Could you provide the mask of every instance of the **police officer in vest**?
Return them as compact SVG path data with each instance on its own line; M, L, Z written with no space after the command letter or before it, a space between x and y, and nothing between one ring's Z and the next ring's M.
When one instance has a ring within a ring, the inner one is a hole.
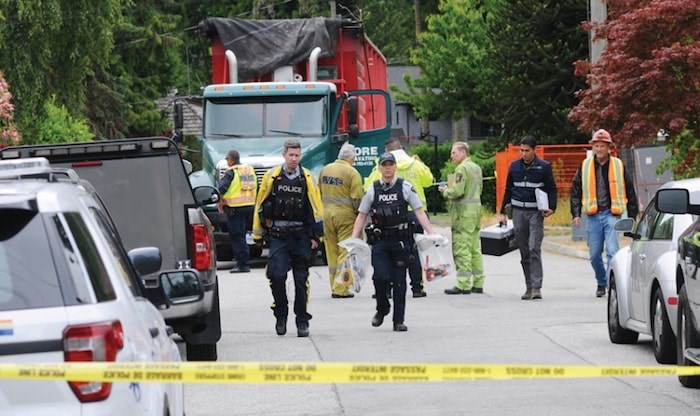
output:
M426 232L433 234L434 230L423 209L421 201L411 183L396 177L396 159L392 153L383 153L379 160L379 169L381 173L381 179L375 181L365 194L359 206L359 213L354 224L352 236L359 239L368 216L372 218L366 230L368 242L372 247L372 265L374 269L373 279L376 297L376 313L372 320L372 326L377 327L383 323L384 318L391 311L387 292L390 283L393 287L393 331L406 331L408 326L404 325L406 285L406 274L408 258L410 254L413 230L410 226L408 207L412 207L418 221Z
M218 184L218 190L223 196L219 204L219 210L227 214L229 234L232 246L233 255L238 264L229 272L234 273L243 273L250 272L250 258L249 251L246 241L246 231L251 228L257 188L257 179L253 168L246 165L240 164L240 156L238 150L232 149L227 153L226 160L228 168Z
M582 213L587 215L587 241L589 249L590 262L594 270L597 283L596 297L602 297L606 294L607 278L606 268L602 258L603 249L605 248L608 266L619 247L618 233L614 230L614 224L625 211L630 218L636 218L639 211L636 193L633 181L619 158L611 156L610 151L613 144L610 133L600 128L594 133L590 142L593 148L593 157L586 158L576 173L573 180L570 203L574 226L580 227Z
M312 251L318 247L319 237L314 234L320 227L322 208L318 191L310 171L300 166L301 146L299 141L291 139L284 143L284 164L269 170L264 174L257 198L253 226L253 238L261 244L264 232L269 236L269 251L266 275L269 281L274 301L272 307L276 322L275 328L278 335L285 335L288 312L288 300L285 286L288 271L292 269L295 291L294 308L298 337L305 337L309 336L309 320L313 317L307 312L309 267L312 260Z

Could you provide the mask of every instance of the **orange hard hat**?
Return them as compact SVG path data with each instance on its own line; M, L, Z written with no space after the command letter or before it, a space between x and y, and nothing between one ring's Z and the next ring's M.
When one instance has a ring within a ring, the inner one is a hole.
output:
M609 132L603 129L600 129L593 133L591 140L590 139L589 143L600 142L604 142L613 145L613 142L611 136Z

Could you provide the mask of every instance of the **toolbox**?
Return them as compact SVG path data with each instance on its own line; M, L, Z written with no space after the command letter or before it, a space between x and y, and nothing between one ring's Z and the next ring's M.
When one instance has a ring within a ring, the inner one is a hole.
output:
M517 247L512 221L508 220L505 224L500 223L481 229L480 234L481 248L482 254L500 256L516 249Z

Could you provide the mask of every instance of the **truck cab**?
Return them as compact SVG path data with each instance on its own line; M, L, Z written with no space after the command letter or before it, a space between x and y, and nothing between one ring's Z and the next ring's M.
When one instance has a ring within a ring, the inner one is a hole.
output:
M203 131L200 139L202 150L202 170L190 174L190 182L193 187L205 185L215 186L226 168L225 155L231 149L237 149L241 156L241 163L253 166L260 181L267 170L283 163L283 143L290 138L300 140L302 147L301 165L317 175L325 165L335 160L342 144L348 141L355 145L358 153L355 168L367 177L391 133L390 98L386 91L387 83L386 60L365 34L359 23L338 19L249 20L210 18L200 23L200 30L210 37L212 56L212 84L203 89ZM214 225L218 260L232 259L225 214L219 213L213 205L204 209ZM253 257L260 254L250 238L249 245Z

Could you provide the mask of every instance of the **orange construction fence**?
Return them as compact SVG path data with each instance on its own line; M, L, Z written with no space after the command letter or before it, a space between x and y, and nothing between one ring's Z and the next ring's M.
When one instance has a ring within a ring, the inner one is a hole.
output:
M587 151L591 149L591 144L580 144L576 145L538 145L535 150L538 157L550 163L557 186L558 198L567 197L570 195L574 175L587 155ZM508 171L511 163L521 157L519 145L509 144L507 149L496 154L495 168L496 184L496 208L499 212L502 205Z

